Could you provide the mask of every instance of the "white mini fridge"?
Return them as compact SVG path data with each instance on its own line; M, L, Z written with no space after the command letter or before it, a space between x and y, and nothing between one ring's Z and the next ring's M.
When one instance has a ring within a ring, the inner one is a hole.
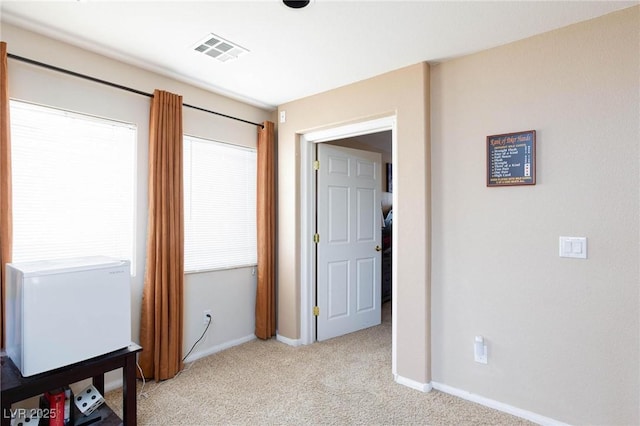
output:
M126 347L131 344L131 311L130 262L101 256L70 259L7 264L5 295L6 352L24 376L30 376L85 360Z

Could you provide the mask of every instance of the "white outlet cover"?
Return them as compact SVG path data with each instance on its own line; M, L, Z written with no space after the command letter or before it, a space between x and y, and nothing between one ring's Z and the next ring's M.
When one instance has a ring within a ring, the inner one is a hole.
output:
M482 336L476 336L474 344L474 361L483 364L487 364L487 346Z

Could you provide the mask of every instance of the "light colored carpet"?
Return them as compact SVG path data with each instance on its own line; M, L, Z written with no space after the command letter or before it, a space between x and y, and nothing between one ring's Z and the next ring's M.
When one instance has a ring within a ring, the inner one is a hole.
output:
M189 364L176 378L158 383L147 383L138 401L138 423L142 425L315 425L319 424L342 425L531 425L529 422L438 391L423 393L395 383L391 373L391 322L390 303L383 305L383 323L378 326L327 341L295 348L276 341L252 341L212 355ZM121 414L121 390L107 393L105 400L117 413Z

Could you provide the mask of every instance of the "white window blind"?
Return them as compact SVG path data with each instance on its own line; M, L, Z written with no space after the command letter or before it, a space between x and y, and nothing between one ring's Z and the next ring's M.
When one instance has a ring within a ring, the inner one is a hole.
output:
M11 124L13 199L13 261L17 262L96 255L102 255L131 260L134 272L134 217L136 129L134 125L12 100L10 104Z
M184 135L184 198L185 220L185 271L190 272L230 268L257 264L256 229L256 150Z

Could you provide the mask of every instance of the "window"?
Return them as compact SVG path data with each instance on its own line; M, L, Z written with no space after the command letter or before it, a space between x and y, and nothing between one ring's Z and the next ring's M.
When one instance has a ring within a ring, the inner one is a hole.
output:
M256 228L256 150L184 135L184 199L185 221L185 272L192 272L255 265L257 261Z
M13 261L18 262L84 256L101 255L130 260L134 272L134 236L135 154L137 130L135 125L12 100L10 104L11 124L13 199Z

